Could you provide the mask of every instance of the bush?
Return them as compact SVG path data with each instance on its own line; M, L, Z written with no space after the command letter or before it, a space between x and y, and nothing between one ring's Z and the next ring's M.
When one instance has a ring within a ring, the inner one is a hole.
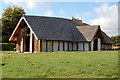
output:
M15 49L16 45L13 43L0 43L0 47L2 47L2 51L13 51Z

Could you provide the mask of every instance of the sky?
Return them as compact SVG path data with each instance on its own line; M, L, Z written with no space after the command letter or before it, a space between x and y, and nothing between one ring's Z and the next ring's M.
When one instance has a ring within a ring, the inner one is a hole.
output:
M84 1L76 1L76 2L72 0L73 1L60 2L56 1L52 2L52 1L29 0L19 0L21 1L15 0L1 0L0 3L0 5L2 5L0 9L0 18L2 17L2 13L3 13L5 8L15 6L13 5L17 6L22 7L25 11L27 15L34 15L41 16L58 17L72 19L72 17L79 18L77 19L82 19L83 22L88 23L92 25L100 25L102 30L108 34L110 36L119 34L118 33L118 4L117 0L116 2L110 1L112 2L98 2L94 1L90 2Z

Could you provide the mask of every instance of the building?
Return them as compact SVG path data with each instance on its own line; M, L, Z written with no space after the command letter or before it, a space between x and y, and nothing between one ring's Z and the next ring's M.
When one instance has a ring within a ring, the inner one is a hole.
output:
M99 25L92 25L94 26L81 22L83 21L75 18L72 18L72 20L68 19L52 17L36 16L25 15L23 16L22 16L12 34L9 40L12 41L16 41L16 51L19 52L44 52L61 51L87 51L106 50L111 49L111 45L114 43L101 29Z

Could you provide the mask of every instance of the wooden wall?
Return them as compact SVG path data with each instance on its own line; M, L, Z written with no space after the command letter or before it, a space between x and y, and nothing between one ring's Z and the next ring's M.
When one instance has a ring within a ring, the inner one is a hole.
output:
M61 51L89 51L89 43L84 43L86 42L82 43L84 42L74 42L60 41L53 41L45 40L41 40L41 46L42 44L41 48L42 48L41 52L48 52Z
M42 50L42 52L46 52L46 40L41 40L42 44L41 42L42 46L41 52Z
M101 47L102 50L108 50L112 49L112 45L110 44L102 44Z
M86 42L77 42L63 41L48 40L37 40L33 33L32 32L31 30L30 32L30 43L29 52L47 52L62 51L87 51L91 50L92 51L93 50L93 46L94 40L90 43ZM24 49L24 45L21 45L21 42L22 38L21 40L22 31L19 36L17 38L16 51L18 52L22 52L23 50L21 49ZM107 49L111 49L111 45L108 45L104 44L103 46L102 44L102 48ZM99 47L100 46L101 42L99 42L99 46L98 44L99 51L101 47ZM100 38L99 40L100 41Z
M17 38L16 47L16 52L20 52L21 51L20 48L21 48L20 43L21 39L19 35Z
M97 47L97 50L100 51L101 51L101 39L99 38L97 38L97 46L94 46L94 39L92 40L90 44L91 48L91 49L89 50L94 51L94 47Z
M59 41L45 40L37 40L33 34L33 38L32 36L33 40L34 45L33 43L32 45L33 49L32 48L32 52L47 52L62 51L87 51L91 50L92 52L93 48L93 45L94 41L90 42L92 43L82 42L77 42L63 41ZM16 47L16 51L19 52L23 51L21 49L21 40L20 35L17 39ZM111 49L111 45L103 44L101 46L102 49L108 50L106 49ZM99 43L101 44L100 41Z
M20 34L17 38L16 47L16 52L25 52L25 46L24 43L25 45L25 40L23 40L23 37L22 39ZM37 40L33 35L33 39L35 39L32 41L35 41L31 43L35 43L31 45L33 45L32 48L33 46L32 52L40 52L40 40ZM30 48L29 51L30 53ZM29 40L28 39L28 41L29 41Z
M92 43L82 42L71 42L67 41L69 42L65 41L59 41L45 40L38 40L34 37L36 36L31 37L33 38L33 43L35 44L32 45L33 49L32 52L47 52L62 51L87 51L91 50L92 52L93 48L93 45L94 41L90 42ZM108 50L112 48L112 45L107 44L103 44L101 45L100 39L98 42L99 45L98 45L99 51L100 49L101 48L103 50ZM22 48L21 43L21 37L19 36L17 37L16 50L17 52L21 52L24 50L21 50L21 46ZM100 48L99 46L101 46Z
M40 40L37 40L34 36L34 51L32 52L40 52Z
M47 41L47 52L52 52L53 49L52 44L53 46L52 41Z

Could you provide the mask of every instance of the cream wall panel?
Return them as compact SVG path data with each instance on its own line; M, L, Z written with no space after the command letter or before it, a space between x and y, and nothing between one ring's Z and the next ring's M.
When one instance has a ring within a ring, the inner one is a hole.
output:
M59 51L63 51L63 41L60 41L59 46Z
M32 46L33 40L32 42L33 38L33 35L31 30L30 33L30 45L29 49L31 53L32 51L32 50L33 44Z
M53 41L53 51L58 51L58 41Z
M92 40L91 45L91 51L93 51L93 50L94 44L93 46L94 42L93 44L94 40Z
M78 44L78 51L83 51L83 44L84 43L80 42Z
M73 50L76 51L77 49L77 43L75 42L73 42Z
M42 52L46 52L46 40L42 40Z
M52 41L47 41L47 50L48 52L52 52Z
M89 43L84 43L84 47L85 51L89 51Z
M101 51L101 40L102 39L98 38L98 51Z
M69 42L69 51L72 51L72 42Z
M68 42L64 42L64 51L68 51Z

